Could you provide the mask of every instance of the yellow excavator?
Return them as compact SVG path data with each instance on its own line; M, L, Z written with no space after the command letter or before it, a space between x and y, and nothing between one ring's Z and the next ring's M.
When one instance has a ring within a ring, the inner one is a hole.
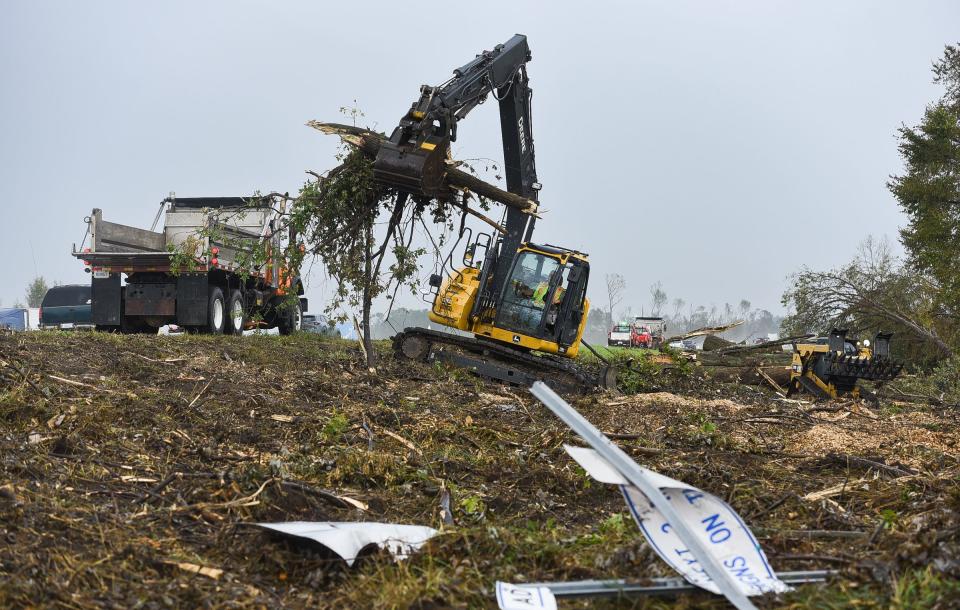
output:
M586 295L590 268L587 254L563 247L534 243L531 237L537 217L519 209L507 206L501 232L475 234L462 224L455 250L462 243L464 247L462 258L454 264L452 251L445 259L441 273L430 276L431 321L460 333L408 327L393 338L397 354L412 359L443 361L499 381L528 385L538 379L549 379L559 385L586 387L614 387L616 376L610 366L588 367L576 363L590 306ZM526 65L531 56L526 37L519 34L454 71L452 78L437 87L423 85L421 95L381 147L374 163L374 179L416 199L449 198L452 192L443 182L451 142L456 140L457 122L492 95L499 105L507 190L536 203L541 186L537 179L532 131L531 97Z
M844 396L860 397L868 392L857 385L859 380L886 381L894 379L904 366L890 357L889 349L892 333L878 332L871 345L870 339L855 343L847 338L847 330L833 329L827 337L816 338L794 345L788 396L800 392L805 392L819 399L834 399Z

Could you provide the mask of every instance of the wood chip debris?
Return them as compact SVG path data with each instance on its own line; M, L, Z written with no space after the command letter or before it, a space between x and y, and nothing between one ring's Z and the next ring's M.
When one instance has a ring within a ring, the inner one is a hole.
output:
M218 568L214 568L186 562L164 561L167 565L172 565L188 573L197 574L216 580L222 576L224 571Z

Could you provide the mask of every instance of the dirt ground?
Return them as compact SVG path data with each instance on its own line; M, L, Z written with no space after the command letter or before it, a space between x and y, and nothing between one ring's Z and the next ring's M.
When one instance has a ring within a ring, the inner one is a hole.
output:
M245 607L405 608L494 607L493 583L617 577L633 579L673 575L645 544L616 489L589 480L561 448L579 440L524 390L485 382L461 371L394 360L385 353L375 374L361 367L355 344L316 337L167 337L39 332L0 337L0 606L88 608ZM777 570L838 569L830 583L756 600L761 607L960 607L960 436L954 410L881 399L880 403L788 401L761 387L713 383L694 375L656 393L623 396L606 393L568 397L581 412L643 465L725 498L750 525ZM375 554L351 569L321 550L267 534L252 523L289 520L378 521L429 525L443 531L419 553L401 564ZM707 594L667 600L629 599L604 602L605 607L725 607ZM448 493L455 524L443 525L440 502ZM598 607L599 603L561 601L561 607Z

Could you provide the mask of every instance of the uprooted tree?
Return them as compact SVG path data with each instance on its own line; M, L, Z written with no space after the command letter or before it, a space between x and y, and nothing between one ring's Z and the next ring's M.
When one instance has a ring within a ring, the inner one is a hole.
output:
M897 341L898 350L907 351L913 361L930 360L929 348L934 348L934 355L950 357L954 351L944 337L953 330L953 321L938 308L936 300L936 285L930 278L910 267L893 254L889 241L869 238L861 244L858 255L850 262L840 267L826 271L817 271L805 268L792 277L792 287L783 294L782 303L795 311L782 322L782 330L785 334L796 335L808 332L823 333L834 327L848 329L856 333L884 330L898 332L905 341Z
M343 321L351 317L350 311L360 310L361 318L356 324L362 333L361 342L367 365L372 367L375 363L371 329L371 312L374 299L383 295L394 296L403 286L416 293L420 281L418 259L428 251L414 244L415 231L419 228L426 232L439 260L445 255L441 251L459 216L462 229L466 214L472 215L502 233L506 229L480 211L489 209L489 202L493 201L536 215L536 202L503 190L478 178L455 162L448 161L444 181L449 190L448 196L432 198L411 196L375 181L372 164L386 136L364 128L330 123L310 122L310 126L341 138L342 146L336 157L339 165L324 174L309 172L314 178L304 184L296 198L275 194L257 197L252 204L262 205L265 200L272 201L281 216L272 231L288 233L289 237L284 256L290 269L300 268L309 257L316 257L337 286L326 310L331 318ZM256 249L247 256L252 265L266 258L266 253ZM472 197L478 200L478 206L470 207ZM435 238L430 227L440 227Z
M331 312L360 308L361 320L357 325L363 334L362 343L368 367L375 364L370 318L373 301L391 287L406 285L415 291L417 284L417 260L425 251L412 245L415 225L428 210L435 222L448 223L450 219L449 210L439 201L413 201L406 196L381 187L374 181L371 160L360 150L350 150L339 155L341 164L325 176L304 185L287 219L288 226L296 238L291 240L290 255L293 264L300 265L305 255L313 255L320 259L329 275L336 282L336 289L327 309ZM386 228L377 236L377 224L386 216ZM391 261L384 274L384 265L389 253Z

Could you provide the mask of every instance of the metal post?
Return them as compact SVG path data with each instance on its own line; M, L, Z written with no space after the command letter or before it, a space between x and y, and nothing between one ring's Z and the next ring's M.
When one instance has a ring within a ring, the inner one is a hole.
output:
M533 588L548 588L555 597L579 598L584 597L618 597L631 595L638 596L671 596L683 593L695 592L702 589L680 578L652 578L646 583L632 583L622 579L606 580L592 580L557 582L524 583L518 586ZM824 582L835 572L826 570L783 572L778 574L778 578L783 582L790 585L799 585Z
M713 582L717 585L721 593L739 610L757 610L745 594L741 593L731 577L710 553L693 531L689 529L659 488L648 481L640 467L624 452L543 382L537 381L531 387L532 394L544 404L626 478L629 483L639 489L664 516L673 527L679 538L695 556Z

